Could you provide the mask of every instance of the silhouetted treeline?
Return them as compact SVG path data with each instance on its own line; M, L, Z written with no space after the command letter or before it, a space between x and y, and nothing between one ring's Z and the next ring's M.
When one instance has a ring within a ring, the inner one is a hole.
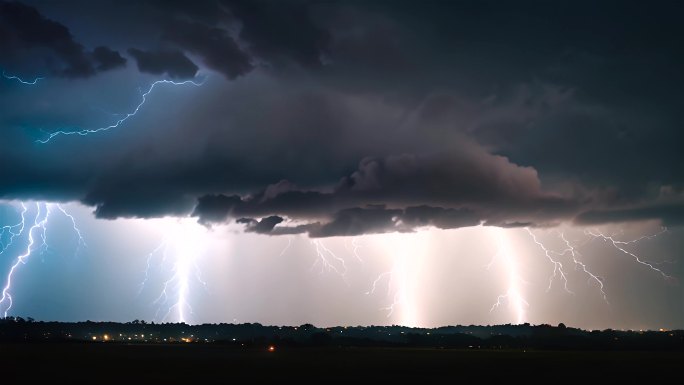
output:
M189 325L182 323L149 323L138 320L126 323L88 321L75 323L35 321L9 317L0 320L0 341L11 342L59 342L152 343L210 343L235 346L331 346L354 347L416 347L439 348L506 349L604 350L684 350L684 330L641 331L605 330L586 331L561 324L557 326L543 325L452 326L436 328L414 328L402 326L366 326L318 328L310 324L298 326L264 326L258 323Z

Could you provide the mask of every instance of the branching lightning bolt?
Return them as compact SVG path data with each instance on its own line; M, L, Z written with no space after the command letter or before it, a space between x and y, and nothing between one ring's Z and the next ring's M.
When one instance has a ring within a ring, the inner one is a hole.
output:
M152 83L148 89L142 95L141 102L135 107L133 111L126 114L112 124L96 128L86 129L60 130L49 133L45 139L39 139L35 142L46 144L54 138L61 135L75 135L84 136L110 130L118 127L130 118L136 115L145 103L151 92L160 84L169 84L177 86L184 85L189 85L200 86L204 84L204 80L201 82L196 82L192 80L189 80L178 82L170 80L159 80Z
M552 255L563 256L569 255L576 267L586 274L589 278L589 282L595 282L604 301L609 304L608 297L605 291L604 279L591 271L586 264L579 259L581 255L577 245L573 245L562 230L558 232L559 238L564 242L566 249L559 251L554 251L544 245L528 227L526 230L533 240L544 252L547 257L554 265L554 271L550 279L549 290L554 279L559 273L564 283L564 287L567 292L572 293L567 286L567 279L561 263L552 257ZM615 240L614 235L607 235L597 230L584 230L584 234L590 237L590 240L597 239L601 239L619 251L630 256L638 263L647 267L652 270L657 272L668 280L673 278L657 267L658 263L646 261L633 252L626 249L626 246L638 243L644 240L650 240L668 231L665 228L661 231L652 235L644 235L632 240L624 241Z
M620 241L613 238L613 236L606 235L597 230L585 230L585 234L597 239L601 239L607 242L621 252L630 256L638 263L645 266L654 271L659 273L661 276L667 280L671 280L673 278L658 268L654 266L654 264L643 260L636 254L625 249L624 246L636 243L645 239L651 239L660 234L661 234L667 230L665 229L659 233L649 236L643 236L630 241Z
M351 252L358 261L362 263L364 262L360 255L358 254L358 250L363 247L363 246L359 244L358 239L357 237L352 237L351 242L351 246L348 246L347 242L345 240L345 247L346 249L351 251Z
M380 274L378 276L372 283L371 288L364 294L369 295L373 295L376 291L379 285L383 280L387 280L387 291L386 295L388 298L392 296L392 302L386 306L382 307L378 310L387 311L387 318L391 317L394 312L396 307L402 303L402 298L403 292L400 290L395 290L394 297L392 294L393 281L395 278L394 269L391 271L387 271Z
M331 250L320 240L313 240L311 241L315 248L317 257L311 268L313 271L318 265L320 268L320 272L334 272L342 277L346 281L347 266L345 260L337 255Z
M25 216L27 209L26 205L22 202L21 204L22 210L20 217L21 218L20 222L12 225L7 225L3 226L0 232L0 255L5 252L5 250L11 246L15 238L23 233L25 225ZM6 235L4 234L9 234L9 239L5 242Z
M148 254L146 261L145 279L141 282L139 296L145 288L151 276L151 271L155 257L161 254L161 259L158 265L162 270L166 269L171 274L165 279L158 296L151 302L156 306L155 319L163 322L169 320L174 313L178 322L188 322L188 315L194 313L189 299L191 276L206 289L207 285L202 278L197 261L200 254L199 250L202 240L196 237L199 225L190 223L177 223L163 238L157 247ZM165 308L165 314L160 319L160 315ZM205 230L200 227L200 231Z
M44 252L47 247L47 237L46 233L50 215L54 207L55 207L72 221L73 228L79 238L79 246L84 243L82 235L76 224L75 220L60 204L55 204L35 202L36 212L33 218L33 223L26 231L26 216L28 209L25 203L22 202L21 223L3 227L3 234L6 228L11 233L9 243L3 245L2 253L6 251L11 245L16 237L21 237L27 230L27 244L25 249L16 257L7 274L5 283L0 300L0 310L4 305L3 316L6 318L13 305L13 298L11 293L12 285L16 273L21 266L26 264L31 255L36 251ZM18 232L13 231L18 227Z
M609 304L606 294L604 290L604 284L602 279L590 271L584 263L577 258L580 254L576 249L569 241L565 236L564 232L560 232L560 236L566 245L567 249L562 252L564 254L569 252L575 265L581 268L583 272L589 276L589 280L592 280L598 284L599 289L604 301Z
M550 278L549 279L549 283L547 291L550 291L554 280L559 274L561 279L563 281L564 289L567 293L573 294L573 292L569 290L567 277L563 269L563 264L552 257L553 251L549 250L544 244L539 241L534 233L530 229L526 227L525 229L532 238L535 243L544 251L545 255L550 262L554 265L554 269Z
M378 276L373 282L370 290L364 293L367 295L371 295L374 294L376 290L378 285L381 281L387 277L391 280L392 271L388 271L380 274ZM388 297L390 293L389 283L388 286Z
M14 75L10 75L3 71L2 74L3 77L9 80L15 80L22 84L27 85L35 85L41 80L46 79L43 77L37 77L33 80L29 81L23 79L19 77Z

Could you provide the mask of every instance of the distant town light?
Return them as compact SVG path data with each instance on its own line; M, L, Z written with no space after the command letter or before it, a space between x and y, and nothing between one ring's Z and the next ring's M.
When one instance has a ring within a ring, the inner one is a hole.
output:
M275 346L271 345L268 347L268 351L270 352L274 352L275 350Z

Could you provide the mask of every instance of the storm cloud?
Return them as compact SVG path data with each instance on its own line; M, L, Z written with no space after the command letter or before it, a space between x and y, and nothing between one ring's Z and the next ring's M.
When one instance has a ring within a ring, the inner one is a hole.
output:
M192 216L207 225L238 220L248 232L275 235L302 233L315 237L416 230L422 227L453 228L483 224L502 227L553 226L564 222L586 225L656 220L669 227L683 224L682 123L684 49L678 37L684 35L682 4L662 1L647 9L637 2L521 2L387 2L221 1L196 3L147 1L119 7L106 3L92 17L101 23L87 23L69 18L63 7L93 6L77 2L59 8L49 2L1 3L0 65L27 75L53 75L30 89L1 78L0 101L8 110L0 118L0 163L13 166L0 169L0 198L80 201L94 208L100 218ZM34 140L51 131L106 126L141 102L139 90L159 79L191 79L199 74L207 78L201 87L158 87L149 96L138 114L117 128L97 135L60 137L42 146ZM114 35L115 19L126 19L127 30ZM128 67L119 49L138 65ZM89 78L80 82L52 78Z
M142 72L158 75L165 75L173 79L187 79L195 77L199 68L188 58L181 51L144 51L133 48L127 51L136 59L138 68Z
M45 17L37 9L19 2L12 2L0 1L0 61L0 65L6 68L24 71L24 65L33 70L50 73L59 76L76 78L93 76L98 72L109 70L124 66L126 62L118 52L102 45L90 52L81 44L76 41L67 27L60 23Z

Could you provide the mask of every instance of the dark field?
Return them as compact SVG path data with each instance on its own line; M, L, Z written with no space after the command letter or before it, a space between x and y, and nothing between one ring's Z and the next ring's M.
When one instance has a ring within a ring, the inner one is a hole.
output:
M283 380L288 379L328 380L333 379L437 379L485 381L511 379L540 383L574 380L594 382L598 379L614 381L620 379L653 381L659 378L677 378L684 359L684 352L565 351L465 350L397 348L277 348L275 352L269 352L264 348L240 348L209 344L137 345L102 343L58 343L46 344L0 344L0 368L6 384L41 379L74 381L138 383L144 381L153 383L225 382L238 378Z

